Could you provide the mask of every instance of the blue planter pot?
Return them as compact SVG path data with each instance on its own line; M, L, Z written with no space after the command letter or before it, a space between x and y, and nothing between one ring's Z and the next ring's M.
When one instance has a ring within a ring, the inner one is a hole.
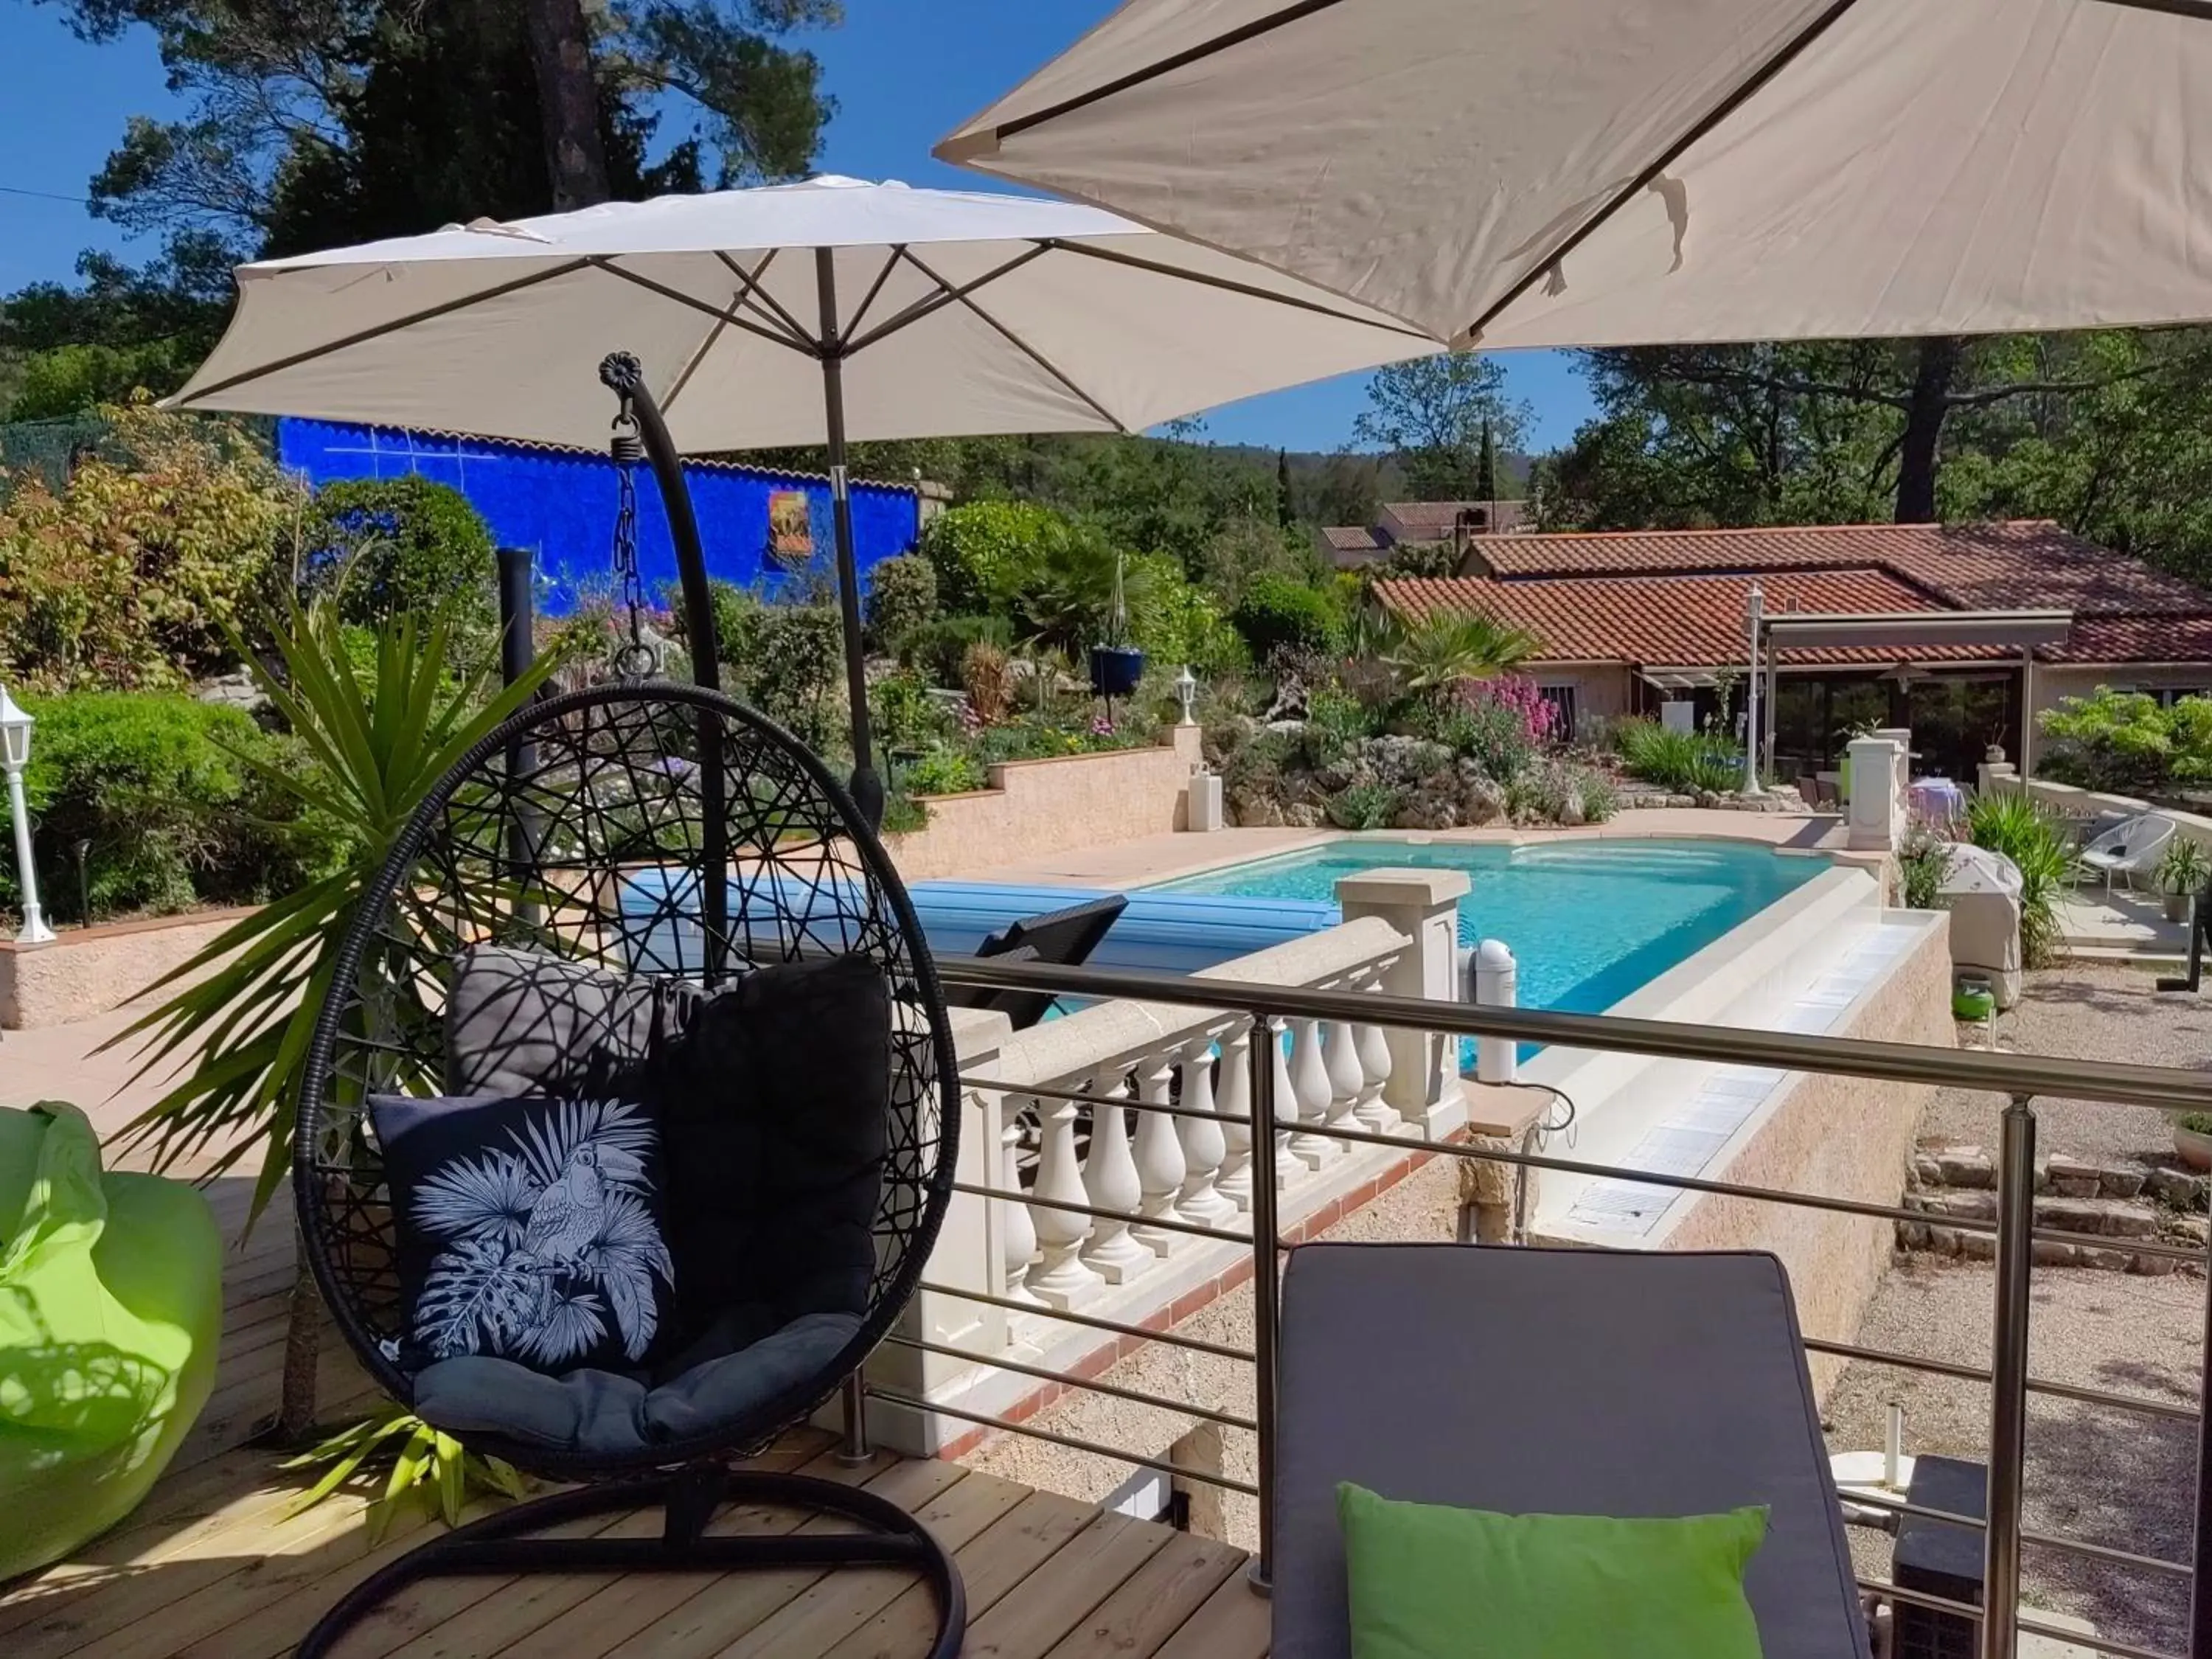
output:
M1126 696L1133 692L1139 684L1146 661L1145 652L1131 647L1092 647L1090 654L1091 681L1095 694L1103 696Z

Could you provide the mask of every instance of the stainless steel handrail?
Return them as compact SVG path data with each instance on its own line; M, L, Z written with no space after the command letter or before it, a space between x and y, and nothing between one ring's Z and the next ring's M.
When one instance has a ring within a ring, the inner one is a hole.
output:
M1377 994L1197 979L1167 974L947 957L938 969L949 984L1153 1002L1242 1014L1253 1024L1247 1048L1253 1170L1251 1232L1243 1235L1152 1216L1146 1223L1249 1249L1254 1279L1256 1487L1041 1429L868 1388L872 1396L1217 1484L1259 1498L1260 1547L1251 1572L1264 1587L1273 1560L1272 1504L1280 1234L1276 1209L1277 1116L1271 1018L1285 1016L1468 1036L1495 1036L1581 1048L1999 1092L2007 1096L1994 1222L1765 1188L1302 1121L1299 1132L1413 1154L1439 1153L1996 1235L1997 1300L1990 1370L1811 1341L1808 1348L1971 1377L1991 1387L1991 1425L1984 1583L1990 1607L2017 1608L2021 1547L2054 1548L2137 1569L2188 1574L2191 1581L2191 1656L2212 1659L2212 1525L2200 1525L2191 1566L2026 1530L2022 1520L2027 1395L2033 1389L2199 1423L2198 1513L2206 1516L2212 1437L2206 1413L2031 1378L2027 1370L2028 1297L2035 1241L2072 1236L2034 1226L2034 1096L2180 1109L2212 1109L2212 1075L2161 1068L1401 998ZM2016 1616L1979 1618L1981 1659L2015 1659L2020 1633L2044 1632ZM961 1193L1119 1220L1122 1212L960 1182ZM1097 1099L1084 1093L978 1077L973 1087L1061 1099ZM1244 1419L1109 1387L1099 1390L1243 1428ZM1224 1119L1164 1103L1116 1098L1121 1108ZM2087 1644L2118 1655L2149 1655L2150 1650L2092 1638ZM2203 1261L2203 1252L2158 1244L2159 1255ZM1042 1378L1084 1386L1041 1367L1007 1366ZM1930 1601L1893 1586L1869 1584L1900 1601ZM988 1356L910 1343L991 1365ZM1115 1330L1112 1322L1079 1317L1073 1322Z
M1349 992L1192 977L1151 970L1082 968L949 956L935 961L940 980L963 986L1155 1002L1246 1013L1320 1018L1470 1036L1498 1036L1565 1047L1950 1086L2012 1096L2024 1094L2184 1110L2212 1110L2212 1074L2116 1062L2032 1056L1616 1017L1420 1000L1371 992Z

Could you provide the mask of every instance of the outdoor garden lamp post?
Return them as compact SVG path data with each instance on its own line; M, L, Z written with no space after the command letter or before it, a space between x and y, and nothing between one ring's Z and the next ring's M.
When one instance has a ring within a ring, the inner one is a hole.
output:
M1180 725L1188 726L1194 723L1193 707L1199 684L1189 665L1185 664L1172 685L1181 705Z
M32 945L51 941L54 935L44 923L38 897L23 773L28 760L33 719L13 702L4 687L0 687L0 764L6 771L9 810L13 823L23 921L16 942Z

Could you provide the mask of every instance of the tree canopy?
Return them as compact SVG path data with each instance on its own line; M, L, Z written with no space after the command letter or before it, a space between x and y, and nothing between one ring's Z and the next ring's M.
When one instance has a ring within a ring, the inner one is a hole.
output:
M1377 370L1368 388L1368 407L1355 420L1355 437L1393 456L1403 471L1406 487L1420 499L1486 499L1494 492L1496 449L1516 450L1532 413L1528 404L1506 395L1504 366L1494 356L1457 352L1415 359ZM1485 451L1493 456L1492 489L1485 493Z

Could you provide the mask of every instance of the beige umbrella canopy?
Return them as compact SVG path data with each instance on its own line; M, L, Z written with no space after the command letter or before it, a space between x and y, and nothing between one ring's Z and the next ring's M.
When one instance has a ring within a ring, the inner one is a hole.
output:
M2212 318L2212 6L2204 0L1130 0L1083 40L938 147L942 158L1097 204L1291 273L1456 342L1501 348L1984 332L2197 321Z

